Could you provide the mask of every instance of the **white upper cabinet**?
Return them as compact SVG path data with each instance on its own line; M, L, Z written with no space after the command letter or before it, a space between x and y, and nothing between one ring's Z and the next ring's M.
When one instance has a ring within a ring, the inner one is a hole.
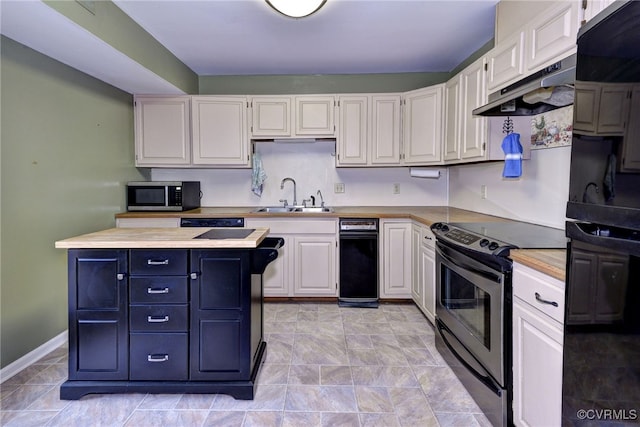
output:
M328 96L295 96L295 134L299 136L307 135L314 136L326 136L328 137L335 136L334 114L335 106L335 98L332 94Z
M248 167L250 162L249 150L250 146L247 127L247 98L241 97L198 96L192 99L193 165L214 165L232 167Z
M633 120L628 124L622 146L621 171L628 172L636 172L640 171L640 122L637 120ZM640 116L640 85L633 87L631 92L630 109L629 114L635 117Z
M364 95L346 95L338 97L337 128L337 147L336 166L366 166L368 161L367 150L368 137L370 130L370 119L369 115L370 107L370 96Z
M477 60L454 77L445 86L445 128L444 159L446 163L453 163L484 160L486 151L487 131L487 118L472 115L473 110L485 104L487 100L486 87L486 57Z
M404 93L404 165L418 165L437 164L441 162L441 154L443 126L443 96L444 84L440 84Z
M488 73L487 78L487 85L488 91L493 92L499 87L502 87L517 81L523 76L525 71L524 64L524 32L521 31L514 34L504 41L499 44L487 54Z
M592 19L599 13L616 0L583 0L584 14L584 21L586 22Z
M370 143L369 147L371 164L383 166L386 165L399 165L401 157L401 147L400 142L401 134L400 127L401 121L400 110L401 96L398 94L389 94L387 95L372 95L371 102L371 126Z
M330 137L335 136L334 114L335 106L335 95L302 95L300 96L255 96L251 98L252 118L251 135L258 138L269 137L281 138L294 137Z
M486 58L483 57L477 60L460 73L461 100L459 113L460 117L460 136L461 158L464 160L480 160L485 157L485 152L487 136L487 119L484 117L477 117L472 114L473 110L487 103L486 76Z
M550 64L576 50L576 42L579 23L579 1L560 1L533 18L528 27L526 45L526 62L528 70L534 71Z
M190 101L190 96L165 97L135 97L134 102L135 126L135 164L142 167L163 166L181 167L190 165L191 161Z
M533 73L575 52L580 12L580 1L537 2L533 1L513 2L499 2L497 11L496 46L487 54L488 66L487 88L490 94L513 83L525 76Z
M292 135L291 128L291 97L285 96L284 97L278 96L257 96L251 98L252 116L252 121L251 132L253 137L288 137Z

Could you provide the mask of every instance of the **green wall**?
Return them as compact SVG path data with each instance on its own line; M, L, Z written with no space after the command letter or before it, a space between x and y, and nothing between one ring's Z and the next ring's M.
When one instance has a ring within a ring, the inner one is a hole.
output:
M245 94L250 95L293 94L342 93L403 92L445 82L449 79L450 73L444 72L440 73L405 73L383 74L327 75L246 75L224 76L199 76L199 94L206 95Z
M126 210L124 185L127 181L144 178L134 166L133 121L132 96L30 49L3 36L0 40L1 55L0 154L1 207L0 230L2 263L0 287L0 366L4 367L67 329L66 251L53 248L56 240L115 226L114 214Z

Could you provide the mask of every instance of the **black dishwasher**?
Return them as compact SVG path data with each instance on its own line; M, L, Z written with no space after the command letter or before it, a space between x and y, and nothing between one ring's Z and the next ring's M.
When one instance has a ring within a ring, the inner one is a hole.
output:
M378 264L378 219L370 218L340 218L339 222L340 232L340 260L339 275L340 279L339 306L378 308L378 287L379 283Z

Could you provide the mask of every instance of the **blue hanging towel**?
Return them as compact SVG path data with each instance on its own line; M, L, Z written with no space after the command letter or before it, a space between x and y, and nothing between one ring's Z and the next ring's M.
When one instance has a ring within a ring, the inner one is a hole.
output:
M255 195L261 196L263 191L264 181L266 180L267 176L263 168L262 162L259 153L255 152L253 155L252 183L251 189Z
M504 139L501 146L505 154L505 160L503 173L503 177L508 178L513 178L520 177L522 173L522 157L523 149L520 143L520 135L517 133L509 133Z

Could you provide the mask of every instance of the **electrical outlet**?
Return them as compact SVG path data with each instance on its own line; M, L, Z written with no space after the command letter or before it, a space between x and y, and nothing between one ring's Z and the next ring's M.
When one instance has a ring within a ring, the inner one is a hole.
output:
M481 198L483 199L487 199L487 186L483 184L482 186L481 184L480 190Z
M400 194L400 184L398 183L394 183L393 186L393 194Z
M344 193L345 191L345 187L344 183L335 183L334 186L334 193Z

